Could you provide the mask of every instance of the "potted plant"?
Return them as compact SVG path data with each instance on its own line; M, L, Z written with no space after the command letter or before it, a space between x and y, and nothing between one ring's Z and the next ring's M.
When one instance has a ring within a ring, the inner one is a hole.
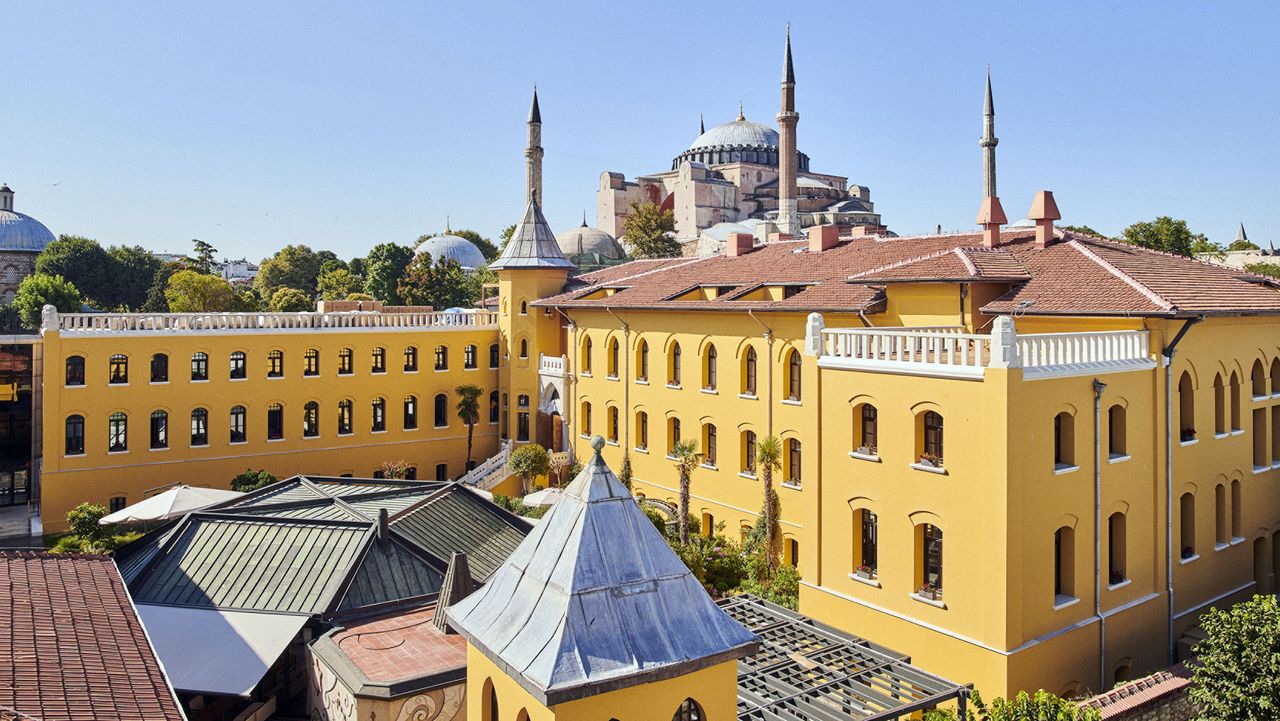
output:
M926 452L919 455L919 464L927 467L938 468L943 468L943 458L933 453Z
M860 445L855 452L861 455L872 456L877 456L877 450L876 446Z
M799 402L799 399L800 400L798 395L793 393L788 396L788 401L793 402Z
M1190 546L1186 546L1182 548L1181 554L1181 558L1185 560L1193 557L1195 553L1194 549Z
M926 583L919 588L917 595L928 600L936 601L941 599L941 590L932 584Z
M855 572L858 577L869 580L873 580L875 577L875 569L867 564L863 564L858 566Z
M1192 441L1196 439L1196 431L1192 428L1186 428L1181 430L1180 440L1183 442L1187 442Z

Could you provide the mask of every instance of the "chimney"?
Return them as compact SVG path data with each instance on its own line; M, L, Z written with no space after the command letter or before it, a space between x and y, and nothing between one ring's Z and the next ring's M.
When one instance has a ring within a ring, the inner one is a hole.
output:
M477 584L470 573L467 555L461 551L455 551L451 556L439 594L434 615L432 620L435 627L440 631L447 634L456 633L448 626L446 610L466 597L476 590Z
M992 248L998 247L1001 241L1000 234L1000 226L1008 222L998 197L994 196L987 196L983 200L976 220L977 224L983 227L983 246Z
M1061 215L1054 199L1052 192L1047 190L1043 190L1038 192L1034 198L1028 217L1036 223L1036 247L1043 249L1053 240L1054 234L1053 221L1061 219Z
M744 255L750 252L754 249L754 235L747 233L732 233L727 237L725 252L725 256L739 256Z
M818 253L832 248L836 246L838 242L838 228L833 225L812 226L807 230L808 240L808 250L812 253Z
M377 539L380 545L385 547L389 541L389 521L387 508L379 508L377 532Z

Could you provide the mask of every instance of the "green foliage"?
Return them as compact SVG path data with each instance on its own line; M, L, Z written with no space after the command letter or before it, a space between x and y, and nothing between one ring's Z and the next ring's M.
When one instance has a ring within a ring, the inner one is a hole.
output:
M1192 233L1184 220L1175 220L1165 215L1149 222L1139 222L1125 228L1120 239L1124 242L1141 247L1184 256L1192 256L1193 248L1199 240L1208 240L1202 235Z
M623 241L631 250L631 254L636 258L652 258L675 257L681 255L681 246L674 238L675 221L672 210L662 210L657 204L636 201L631 204L630 211L623 224Z
M763 553L770 568L776 568L778 564L779 512L779 503L776 491L773 485L773 474L781 468L782 448L781 440L772 435L759 440L756 446L756 465L763 477L762 489L763 495L760 522L760 540L763 546Z
M373 247L368 256L365 277L365 291L378 300L389 305L400 305L404 304L397 290L406 268L414 256L413 249L393 243L384 243Z
M679 505L677 522L678 536L680 544L688 544L690 540L688 518L689 510L691 477L694 470L701 463L702 455L698 450L696 442L691 439L685 439L674 442L670 455L674 459L679 478Z
M1209 241L1205 236L1197 236L1192 244L1191 251L1193 257L1202 255L1206 255L1212 258L1220 260L1225 259L1225 250L1220 244Z
M177 313L215 312L229 312L237 309L239 301L236 294L227 281L218 276L199 273L193 270L181 270L170 276L164 293L169 311Z
M462 307L473 307L481 300L483 293L483 284L494 284L498 282L497 272L487 268L483 268L467 274L464 283L464 292L465 302L458 304Z
M496 494L493 498L495 504L511 512L524 517L536 519L543 517L550 509L550 506L531 506L524 504L520 498L515 498Z
M407 478L409 466L408 463L402 460L396 461L385 461L381 464L379 469L382 473L384 478L402 480Z
M347 269L342 267L335 267L321 273L316 283L320 300L341 300L362 290L362 282ZM336 261L329 261L330 264Z
M670 542L665 517L662 513L651 507L641 506L641 509L660 534Z
M629 492L633 487L633 471L629 453L624 453L623 461L618 475L618 479Z
M212 274L217 249L207 242L197 239L193 239L193 254L188 260L187 264L188 268L202 274Z
M233 310L237 312L256 312L266 310L266 305L253 287L246 287L237 291L233 306Z
M277 289L271 297L268 303L269 310L273 312L304 312L312 310L314 305L307 294L300 290L290 287L282 287Z
M120 533L118 528L113 525L102 526L99 522L107 513L107 509L100 505L81 503L67 513L66 517L70 527L70 533L60 537L51 550L55 553L78 553L109 554L121 546L141 536L135 532Z
M1061 698L1045 690L1039 690L1033 696L1022 690L1013 700L998 697L989 705L984 703L979 693L974 691L964 719L960 719L958 714L952 709L934 709L924 712L923 721L1100 721L1102 714L1095 708L1082 708L1072 701Z
M76 287L61 276L38 272L23 279L19 285L11 305L22 326L29 329L39 328L43 306L47 304L55 306L59 312L79 312L81 308L81 296Z
M798 601L800 574L794 566L784 564L778 565L774 569L769 569L769 559L761 546L747 556L748 576L741 584L738 590L743 593L750 593L793 610L798 610Z
M1228 251L1238 251L1259 250L1260 247L1250 241L1242 239L1237 239L1230 244L1226 249Z
M455 391L458 396L458 401L456 405L456 411L460 420L466 424L468 432L467 455L467 462L471 460L472 456L473 434L475 424L479 422L480 416L480 398L483 392L481 388L473 384L464 384L456 387Z
M273 298L276 292L282 288L291 288L300 291L309 301L316 293L318 276L325 260L334 257L331 252L316 253L307 246L299 244L286 246L271 257L263 261L254 280L254 285L263 297Z
M175 262L162 264L154 275L146 294L146 299L141 307L141 311L157 313L170 312L165 292L168 286L168 280L176 273L185 269L183 265Z
M116 246L108 249L107 253L111 261L107 269L110 279L112 290L109 297L102 300L114 307L122 307L132 310L141 310L148 299L148 292L157 274L165 264L151 253L138 246Z
M579 460L575 459L569 466L566 472L566 477L570 479L576 478L582 471L585 465Z
M1088 235L1105 238L1106 236L1086 225L1077 226L1071 225L1061 226L1065 230Z
M1198 661L1187 664L1192 668L1194 683L1189 692L1191 698L1201 709L1197 721L1240 721L1280 717L1280 606L1275 595L1256 595L1251 599L1225 610L1213 608L1200 619L1200 627L1207 635L1194 648Z
M277 482L277 477L270 473L264 470L245 469L247 470L235 476L231 481L231 490L240 492L247 493Z
M499 248L499 253L507 244L517 228L517 224L511 224L503 229L500 234L500 238L501 242Z
M357 257L348 262L348 270L363 283L365 277L368 271L368 262L365 258Z
M495 259L499 253L498 247L490 240L481 236L477 231L467 229L452 231L452 234L466 239L473 243L482 253L487 260L491 261ZM427 239L425 237L419 240Z
M723 528L723 524L718 524L716 532L709 536L693 535L687 543L673 542L672 547L681 560L708 590L718 596L724 596L739 588L747 577L747 560L739 546L719 533Z
M112 262L110 257L97 241L79 236L61 235L47 246L36 258L35 273L62 277L79 289L83 299L112 308L111 274L107 271Z
M407 305L428 305L437 311L455 307L465 307L471 304L467 295L466 284L467 274L455 260L443 258L438 259L433 263L429 253L417 254L405 270L396 291Z
M532 443L518 447L511 453L508 463L510 469L522 480L522 489L526 492L531 480L537 477L545 475L550 471L550 455L544 447L536 443Z
M373 301L374 299L371 295L361 292L350 294L344 299L348 301Z
M1280 264L1265 262L1260 262L1245 265L1245 271L1259 275L1275 278L1280 278Z

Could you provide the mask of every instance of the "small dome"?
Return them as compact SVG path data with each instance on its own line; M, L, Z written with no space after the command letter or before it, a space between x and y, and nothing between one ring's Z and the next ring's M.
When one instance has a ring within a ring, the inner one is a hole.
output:
M711 226L701 231L701 235L706 236L720 242L726 241L729 235L733 233L742 233L753 234L753 228L741 223L733 222L722 222Z
M15 251L40 252L55 239L53 233L44 225L36 219L13 210L13 191L5 184L0 190L0 251Z
M616 239L609 234L601 230L584 225L563 232L556 236L557 243L564 255L571 258L578 255L589 254L594 254L603 259L618 260L625 258L625 252Z
M771 127L740 118L734 121L717 126L703 133L689 146L689 150L719 147L777 147L779 143L779 133Z
M479 248L470 241L462 237L447 233L432 237L422 242L415 250L415 254L429 253L434 262L440 258L453 259L465 270L478 270L486 265L487 261Z

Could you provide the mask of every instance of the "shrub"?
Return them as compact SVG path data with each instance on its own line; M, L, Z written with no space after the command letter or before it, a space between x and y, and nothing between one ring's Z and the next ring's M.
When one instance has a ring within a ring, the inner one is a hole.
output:
M278 480L274 475L264 470L259 470L245 469L247 470L235 476L231 482L231 490L246 493L250 492L274 483Z
M1039 690L1033 696L1022 690L1013 700L998 697L988 706L983 701L976 689L971 698L972 704L962 720L953 709L933 709L924 713L923 721L1100 721L1102 714L1095 708L1084 708L1069 700L1061 698L1045 690Z
M103 526L99 522L107 513L107 509L100 505L81 503L67 513L66 517L72 531L58 539L50 551L57 553L76 552L81 553L108 554L142 535L136 532L120 532L117 526L111 525Z
M511 512L524 517L536 519L542 518L550 509L550 506L531 506L524 503L520 498L510 497L502 495L494 495L493 500L495 504Z
M1205 721L1275 718L1280 714L1280 604L1274 595L1256 595L1251 599L1224 610L1214 608L1202 617L1200 624L1207 637L1194 648L1198 661L1188 664L1192 669L1194 683L1189 694L1202 710L1197 718Z

